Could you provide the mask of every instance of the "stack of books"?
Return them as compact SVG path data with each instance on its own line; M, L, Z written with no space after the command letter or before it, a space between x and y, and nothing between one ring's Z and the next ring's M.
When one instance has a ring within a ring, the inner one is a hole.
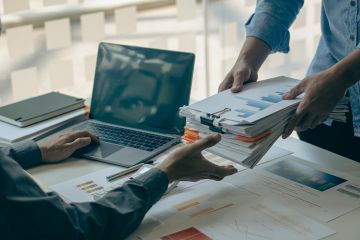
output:
M302 96L292 100L283 100L281 97L299 83L299 80L282 76L262 81L246 84L243 91L239 93L233 93L229 90L217 94L195 103L189 106L185 106L180 109L180 115L186 118L187 122L183 139L187 143L192 143L210 134L219 133L223 136L219 144L209 149L210 152L240 164L248 168L253 168L261 159L274 143L281 135L288 122L301 100ZM346 99L343 99L336 108L333 116L340 120L345 120L346 106Z
M79 122L84 121L88 116L89 109L84 105L84 99L73 97L56 92L52 92L43 95L31 98L15 103L0 107L0 145L6 146L25 140L38 140L47 136L57 131Z

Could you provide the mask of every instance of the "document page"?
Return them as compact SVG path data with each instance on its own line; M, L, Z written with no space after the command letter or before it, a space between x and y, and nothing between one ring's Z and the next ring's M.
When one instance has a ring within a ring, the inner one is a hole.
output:
M243 239L262 240L267 239L280 240L284 239L301 240L321 239L335 233L336 232L311 219L274 201L265 200L260 196L250 192L243 188L237 188L224 182L218 182L208 181L189 188L184 191L176 192L164 198L152 208L146 218L143 230L142 226L130 239L197 239L216 239L214 240Z
M296 104L301 100L300 98L293 100L282 100L282 96L298 84L298 80L286 77L279 77L255 83L250 83L245 85L244 90L239 93L233 93L229 90L222 92L191 105L187 108L209 114L220 112L227 108L231 110L226 112L221 115L222 118L235 121L242 123L253 123L278 111Z
M236 186L247 190L264 198L275 200L312 218L327 222L354 210L360 206L360 180L346 174L335 171L295 157L291 155L284 158L260 166L255 170L244 171L240 173L225 179L225 181Z

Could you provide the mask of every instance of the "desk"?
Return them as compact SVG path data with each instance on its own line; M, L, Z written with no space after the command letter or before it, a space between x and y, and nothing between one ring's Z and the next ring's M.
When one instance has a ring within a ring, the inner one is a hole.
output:
M291 151L297 156L297 157L341 171L346 172L353 176L360 177L360 163L355 162L327 151L301 141L291 138L285 140L279 139L275 145ZM46 165L31 169L29 173L38 181L40 185L46 189L51 185L83 175L109 167L109 165L104 163L72 158L61 164L50 165ZM330 240L360 240L360 209L357 210L324 224L329 227L337 231L338 233L325 239ZM156 159L163 158L170 150L157 157Z

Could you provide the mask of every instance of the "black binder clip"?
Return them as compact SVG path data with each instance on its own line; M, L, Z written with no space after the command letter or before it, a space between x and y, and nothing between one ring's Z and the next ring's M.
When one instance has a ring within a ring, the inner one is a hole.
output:
M214 125L214 121L215 119L219 119L223 114L232 110L229 108L224 108L224 109L217 112L211 114L209 113L206 114L206 117L200 117L200 120L201 124L207 125L211 131L217 132L220 133L225 133L222 129L221 127L215 126Z

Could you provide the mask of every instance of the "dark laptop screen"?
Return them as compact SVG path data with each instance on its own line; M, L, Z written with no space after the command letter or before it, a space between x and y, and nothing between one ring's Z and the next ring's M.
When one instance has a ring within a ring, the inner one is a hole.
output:
M178 115L179 106L188 105L195 57L190 53L177 52L105 43L101 43L99 47L91 107L91 118L110 123L116 124L164 133L181 134L186 121Z

